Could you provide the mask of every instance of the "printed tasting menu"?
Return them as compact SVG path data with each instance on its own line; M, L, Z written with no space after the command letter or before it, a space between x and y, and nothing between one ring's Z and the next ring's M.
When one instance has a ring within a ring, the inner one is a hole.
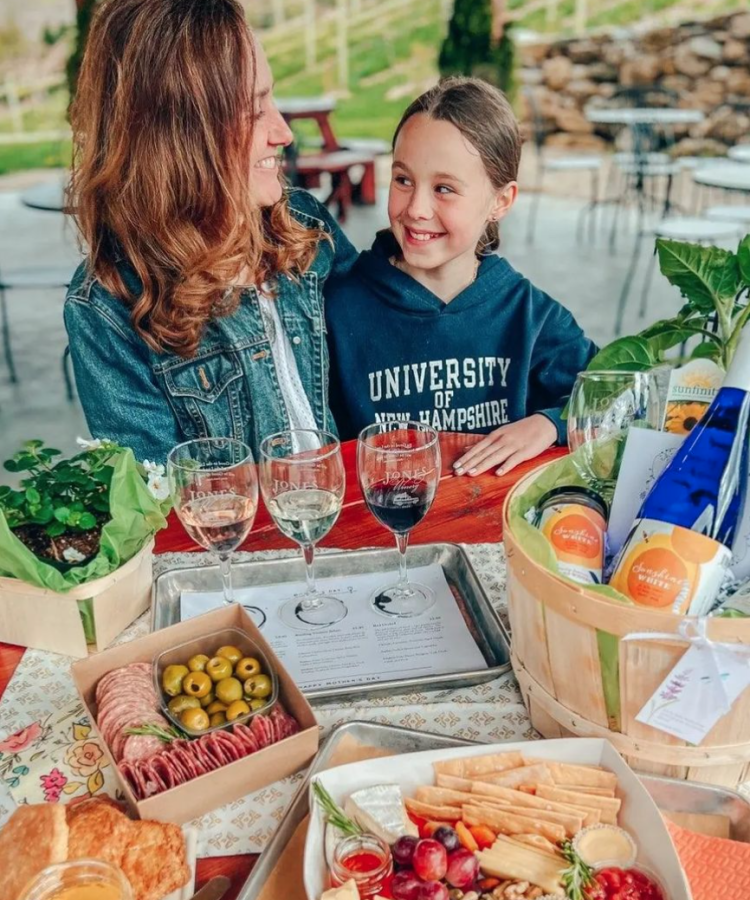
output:
M421 616L401 619L380 614L371 607L371 597L379 586L387 587L396 581L396 573L376 573L319 579L316 586L321 593L340 597L349 609L344 619L330 627L299 630L286 627L277 614L282 603L305 592L305 582L300 582L235 589L235 599L242 604L260 609L266 617L260 629L292 677L302 690L314 690L485 669L487 663L471 635L439 564L409 569L409 580L431 587L436 595L435 605ZM186 592L181 593L181 620L187 619L221 606L224 600L221 592Z

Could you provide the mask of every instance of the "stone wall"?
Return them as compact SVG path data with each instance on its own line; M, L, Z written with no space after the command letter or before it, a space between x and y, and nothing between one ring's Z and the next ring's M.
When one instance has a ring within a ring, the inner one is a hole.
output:
M596 34L585 38L524 45L518 48L521 67L519 80L524 90L520 98L522 123L529 136L533 116L525 92L531 90L548 135L546 146L603 149L613 141L617 129L588 122L583 111L586 106L608 106L617 88L658 84L679 94L678 107L701 109L707 116L700 124L674 129L675 155L723 155L731 144L750 141L750 13L744 12L700 22L692 22L642 33L624 31ZM747 108L737 108L737 104L747 104Z

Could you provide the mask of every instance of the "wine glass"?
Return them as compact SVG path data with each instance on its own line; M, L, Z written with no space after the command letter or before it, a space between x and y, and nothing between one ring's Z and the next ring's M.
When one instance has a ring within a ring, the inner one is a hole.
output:
M260 446L260 483L263 499L278 529L302 548L305 565L307 589L304 595L287 600L279 609L280 618L287 626L298 629L318 628L333 625L347 616L347 607L340 598L326 595L316 589L314 574L314 547L332 528L342 509L345 486L345 473L339 440L329 432L304 429L276 433L264 439Z
M397 584L375 590L371 601L375 610L385 615L399 617L420 616L435 604L434 591L428 586L410 581L407 574L406 553L410 532L426 515L434 499L441 472L441 458L438 434L433 427L413 421L393 421L374 424L363 429L358 438L357 457L358 478L366 504L377 520L394 533L399 553L399 578Z
M661 423L659 389L653 372L613 371L584 371L578 375L570 398L568 416L568 443L571 451L579 451L573 459L581 476L608 501L612 500L628 429L634 427L658 429Z
M167 473L172 500L177 515L191 538L203 548L217 554L221 574L224 599L225 604L234 602L231 568L231 554L245 539L253 526L258 504L258 477L251 449L248 445L232 438L205 438L187 441L173 448L167 457ZM244 606L257 626L261 628L266 618L262 610L253 606Z

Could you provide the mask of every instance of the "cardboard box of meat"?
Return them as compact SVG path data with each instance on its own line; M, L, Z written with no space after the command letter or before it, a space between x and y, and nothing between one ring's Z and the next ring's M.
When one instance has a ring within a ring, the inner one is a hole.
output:
M145 818L182 824L291 774L308 764L318 750L318 728L312 709L242 607L235 603L74 663L70 670L90 718L96 723L111 764L118 773L125 798L135 814ZM245 724L234 724L196 736L165 742L150 735L133 735L131 730L147 724L167 731L170 726L152 674L155 659L165 651L227 628L237 628L261 649L278 680L278 699L267 714L262 708Z
M28 805L20 807L0 831L0 897L4 900L18 900L28 886L45 867L68 860L83 859L99 859L118 867L124 874L132 889L134 900L161 900L188 883L191 877L183 833L179 826L146 821L136 822L130 820L115 802L107 798L94 798L75 805L64 806L57 804Z

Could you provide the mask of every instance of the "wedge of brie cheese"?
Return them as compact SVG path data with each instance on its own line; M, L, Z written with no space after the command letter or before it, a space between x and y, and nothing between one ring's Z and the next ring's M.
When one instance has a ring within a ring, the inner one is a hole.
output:
M389 844L393 843L402 835L418 836L418 830L408 817L403 801L401 790L398 785L377 785L356 791L347 798L345 805L345 813L357 822L364 831L376 835Z
M351 879L339 887L330 889L324 892L321 896L320 900L360 900L360 896L354 879Z

